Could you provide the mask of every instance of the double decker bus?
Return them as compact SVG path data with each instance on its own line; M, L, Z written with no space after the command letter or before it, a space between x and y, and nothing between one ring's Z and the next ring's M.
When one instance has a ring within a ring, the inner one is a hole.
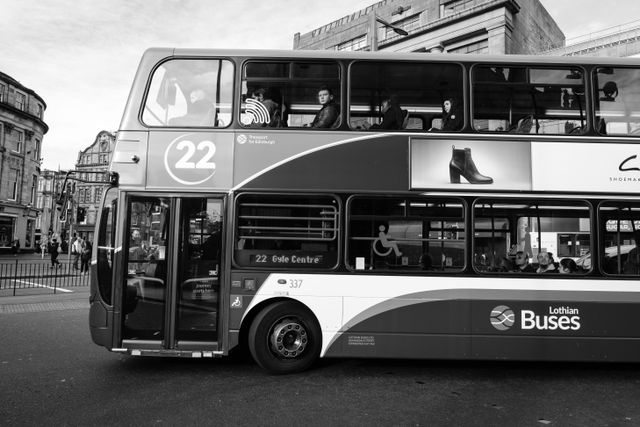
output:
M640 62L634 59L280 51L153 48L144 53L128 99L111 162L112 184L105 192L96 228L91 281L90 331L94 342L112 351L147 356L219 357L245 345L258 364L271 373L287 373L306 369L319 357L621 361L640 361L640 263L636 248L640 229Z

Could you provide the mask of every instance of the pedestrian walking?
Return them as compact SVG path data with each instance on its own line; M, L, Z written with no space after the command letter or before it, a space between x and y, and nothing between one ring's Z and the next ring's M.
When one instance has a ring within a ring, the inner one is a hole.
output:
M44 255L47 250L48 243L48 239L46 238L44 238L40 245L41 253L41 259L44 259Z
M73 265L74 270L78 271L79 267L78 265L82 252L84 243L82 238L79 236L73 241L72 245Z

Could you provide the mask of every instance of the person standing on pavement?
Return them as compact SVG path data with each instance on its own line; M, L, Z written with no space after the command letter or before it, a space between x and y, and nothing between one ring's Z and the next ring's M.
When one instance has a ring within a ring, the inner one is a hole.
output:
M82 254L83 244L84 243L81 237L79 235L74 241L72 244L73 266L74 270L78 270L79 268L78 263Z
M44 254L46 253L48 245L49 245L48 240L45 236L40 245L41 253L41 259L44 259Z
M49 247L49 251L51 259L51 264L50 268L52 268L52 269L57 266L58 268L60 267L60 263L57 258L58 258L58 251L60 248L56 238L53 238Z
M91 258L92 246L90 241L84 240L83 242L81 256L81 274L89 274L89 262Z

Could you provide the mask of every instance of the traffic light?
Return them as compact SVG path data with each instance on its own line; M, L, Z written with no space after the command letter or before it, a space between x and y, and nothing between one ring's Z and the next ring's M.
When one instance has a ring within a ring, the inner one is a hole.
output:
M83 207L79 207L77 208L76 217L76 222L83 222L85 219L86 209Z

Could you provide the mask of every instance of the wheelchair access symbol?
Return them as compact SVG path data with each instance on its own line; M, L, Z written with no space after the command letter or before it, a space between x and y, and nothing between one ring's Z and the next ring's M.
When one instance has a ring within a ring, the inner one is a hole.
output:
M389 255L393 250L398 258L403 254L398 248L397 243L388 239L386 234L384 225L379 225L379 237L374 240L372 247L373 251L378 255L383 257ZM377 247L378 245L384 248L379 251Z
M240 297L238 296L237 296L234 298L236 299L231 302L231 308L242 308L242 301Z

